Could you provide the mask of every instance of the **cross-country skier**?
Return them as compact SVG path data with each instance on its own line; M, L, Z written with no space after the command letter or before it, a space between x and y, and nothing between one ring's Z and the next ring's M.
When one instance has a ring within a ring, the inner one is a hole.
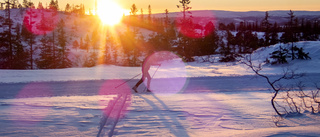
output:
M138 93L137 89L140 84L147 78L148 79L147 84L147 92L151 92L150 89L151 76L150 76L149 72L148 72L152 64L153 65L161 65L156 63L155 56L151 56L153 52L151 51L149 51L148 56L144 59L142 67L142 77L136 84L132 89L137 93Z

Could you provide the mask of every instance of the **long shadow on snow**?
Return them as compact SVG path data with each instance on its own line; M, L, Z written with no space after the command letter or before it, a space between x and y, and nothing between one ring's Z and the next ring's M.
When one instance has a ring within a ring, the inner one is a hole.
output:
M164 124L174 135L178 137L178 136L189 137L188 132L187 134L186 130L183 126L177 119L178 118L171 116L170 119L171 120L167 120L164 116L158 115L160 119L162 119ZM160 109L155 103L148 99L138 94L136 95L138 96L145 100L154 110L158 110ZM170 108L161 100L153 94L152 95L166 110L170 110ZM171 123L170 125L170 121L179 127L179 129L177 129L171 126L173 125Z

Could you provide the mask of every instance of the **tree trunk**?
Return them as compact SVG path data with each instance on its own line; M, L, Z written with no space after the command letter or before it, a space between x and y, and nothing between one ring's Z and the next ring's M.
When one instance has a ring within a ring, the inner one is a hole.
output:
M275 98L277 97L278 93L278 91L276 91L276 92L272 98L271 101L272 106L276 113L281 117L282 117L282 115L277 109L275 105Z

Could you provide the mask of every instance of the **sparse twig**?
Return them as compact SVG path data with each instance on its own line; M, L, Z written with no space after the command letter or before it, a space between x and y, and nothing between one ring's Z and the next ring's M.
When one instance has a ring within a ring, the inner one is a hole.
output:
M261 77L266 79L267 82L274 92L273 91L273 95L271 99L271 104L277 115L282 116L283 114L279 112L278 108L276 106L276 101L275 101L279 93L279 91L283 90L282 86L277 87L276 84L282 80L287 80L299 78L303 76L304 75L298 74L296 74L294 70L287 69L283 71L283 74L278 78L274 80L272 80L266 75L260 73L261 70L262 72L262 63L257 64L259 65L254 65L253 61L252 63L252 59L251 55L247 55L249 56L245 56L241 63L246 65L247 66L257 75ZM297 113L298 112L300 111L297 105L294 101L292 97L290 97L289 92L287 92L287 96L291 101ZM287 101L287 103L289 104L290 108L291 106L288 100ZM285 109L286 113L289 113L286 111Z

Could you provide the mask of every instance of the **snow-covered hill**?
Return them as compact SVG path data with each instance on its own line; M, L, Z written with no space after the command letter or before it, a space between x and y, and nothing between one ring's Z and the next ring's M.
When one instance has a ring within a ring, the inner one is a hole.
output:
M233 22L237 23L241 21L254 22L258 21L264 18L265 14L265 12L261 11L255 11L239 12L233 11L213 10L205 10L201 11L191 11L193 17L203 17L215 19L218 22L228 23ZM289 11L277 10L275 11L268 11L270 17L270 21L272 22L276 22L280 24L287 22L288 15ZM318 20L320 19L320 11L294 11L294 15L295 14L297 18L303 18L313 20L313 19ZM175 13L169 13L168 17L175 18L178 16L181 16L182 14L178 12L173 12ZM167 15L163 14L156 14L153 16L158 17L164 17Z
M67 81L90 80L120 79L130 79L141 72L141 67L125 67L109 65L100 65L92 68L73 68L50 70L0 70L0 83L32 82L38 81ZM170 62L165 62L157 71L157 75L153 76L156 78L181 77L199 77L222 76L235 76L254 75L245 65L236 62L234 63L221 63L217 61L218 57L217 56L214 63L207 62L203 63L196 62L186 63L184 67L173 65L176 61ZM309 54L312 60L299 60L289 61L289 64L272 66L274 65L265 65L262 72L266 74L281 74L284 68L290 68L303 73L320 73L318 69L320 66L320 41L304 41L295 43L299 47L303 47ZM253 60L257 62L261 62L265 61L267 57L270 57L270 53L279 48L279 46L285 47L291 45L282 44L278 44L268 47L259 49L253 53ZM152 67L150 71L152 74L158 67Z
M272 68L270 71L269 73L280 72L279 69L282 69L287 67L302 73L318 73L320 72L318 69L314 69L318 66L320 66L320 53L319 55L320 49L320 41L301 41L293 44L299 48L303 47L304 51L304 52L308 53L311 58L310 60L301 60L297 59L292 61L291 59L288 59L289 63L287 64L281 65L277 65L273 66L269 64L268 66L264 66L268 69ZM261 48L255 51L253 54L252 58L255 60L259 60L260 63L266 60L266 58L270 58L272 52L279 49L280 47L290 49L291 47L291 43L287 44L280 43L280 44L273 45L265 48ZM278 71L272 70L273 69L278 69Z
M95 136L99 135L110 136L171 136L196 137L200 136L239 137L253 136L257 137L268 136L318 136L320 132L320 118L318 114L303 113L298 116L289 117L285 119L277 118L270 104L271 94L266 90L261 89L265 84L264 80L260 80L250 76L235 78L239 75L253 75L245 66L238 63L195 63L185 64L185 68L180 68L169 67L170 62L175 63L176 59L163 64L156 73L155 78L166 76L157 74L169 72L179 74L185 69L188 77L199 77L185 83L193 92L174 94L155 93L155 94L143 92L144 86L140 87L140 93L134 94L131 88L138 80L133 80L118 88L114 88L140 72L140 67L98 66L91 68L73 68L54 70L0 70L0 98L0 136ZM287 66L296 67L301 71L307 72L319 81L319 59L320 41L307 41L295 43L300 47L304 47L312 59L304 61L292 61L288 65L264 66L265 73L274 74L282 72L282 68ZM259 62L265 59L269 53L280 46L280 44L257 50L253 55L255 61ZM154 74L155 67L149 72ZM163 89L170 86L167 85L159 88ZM214 77L215 76L229 76L227 77ZM80 80L92 80L90 81L78 81ZM203 78L210 76L212 78ZM248 85L249 81L253 83Z
M198 11L191 11L191 12L194 17L206 17L214 15L217 18L231 18L250 17L255 17L260 18L265 16L265 11L253 11L241 12L233 11L215 10L200 10ZM320 11L294 11L295 15L298 17L319 17L320 15ZM274 11L268 11L270 16L281 17L287 17L289 11L280 10L276 10ZM181 13L179 12L173 12L168 14L169 17L174 17L181 16ZM158 13L160 14L154 14L154 17L163 17L167 16L163 13Z
M127 67L108 65L101 65L90 68L78 68L35 70L0 70L0 136L95 136L99 135L110 136L177 136L181 137L216 136L222 137L229 136L243 137L248 136L318 136L320 132L320 118L318 114L303 113L298 117L290 117L286 119L281 119L274 117L274 112L270 104L271 95L266 89L264 80L253 78L253 73L244 65L238 62L228 63L221 63L217 61L219 57L214 57L214 63L202 62L183 63L181 58L163 61L161 67L153 66L149 72L154 75L153 89L160 90L154 94L143 92L144 85L140 87L140 93L134 94L131 88L138 80L141 71L141 67ZM264 65L262 73L277 76L282 73L283 69L289 67L308 74L307 76L312 76L311 83L319 82L320 70L320 41L303 41L295 43L298 47L303 47L312 59L308 60L295 60L283 65ZM58 19L64 19L66 23L66 31L70 33L68 46L71 50L71 58L87 53L72 48L72 41L91 35L93 30L102 27L89 16L66 15L59 13ZM264 16L264 12L194 11L193 16L201 16L205 15L222 20L228 18L232 21L248 19L255 20ZM284 47L290 45L279 44L259 49L253 53L253 61L257 63L265 61L270 54L280 46ZM25 13L13 10L13 21L21 24ZM167 93L171 87L184 90L191 90L190 92L174 93ZM286 16L287 11L271 11L269 15ZM319 12L301 12L306 16L318 17ZM146 35L153 32L141 28L142 33ZM119 25L117 31L122 31L126 26ZM170 17L176 17L175 13L171 13ZM162 86L160 82L167 83ZM280 127L275 126L276 121ZM135 78L128 82L129 78ZM2 10L0 14L5 15ZM157 13L159 17L164 16ZM118 88L114 87L123 84ZM300 12L295 13L300 16Z
M89 51L76 49L72 46L75 41L79 43L83 42L84 43L87 36L92 40L93 36L101 40L97 43L103 50L99 53L104 53L103 48L106 44L104 42L107 36L114 36L114 40L120 40L116 36L127 29L127 25L120 24L111 28L101 25L97 17L89 16L82 16L74 14L65 14L61 12L56 13L51 11L45 11L44 14L45 17L50 17L50 21L56 25L60 20L64 20L65 24L65 28L67 41L67 46L70 50L69 51L69 59L71 59L73 63L73 67L82 67L85 61L96 49L89 49ZM205 25L207 21L220 22L230 22L249 21L254 22L261 19L265 16L264 12L255 11L245 12L219 11L213 10L208 11L192 11L192 16L194 16L198 22L201 22L203 18L207 20L201 25ZM41 21L43 10L32 10L32 14L28 14L29 10L25 9L12 9L11 13L14 24L23 24L23 19L26 17L32 17L35 25L30 30L36 31ZM53 31L57 29L55 25L55 27L45 32L38 33L37 34L36 42L33 46L35 50L33 58L35 59L39 58L40 50L40 40L46 32L47 36L51 36ZM281 22L287 21L287 11L270 11L269 13L271 22L276 21L279 23ZM318 11L295 11L296 16L308 19L319 19L320 15ZM138 29L138 34L143 36L147 40L153 32L152 30L148 30L143 28ZM181 16L181 13L177 12L173 13L169 13L169 17L173 20L179 19L177 17ZM153 16L156 18L161 18L165 16L165 14L154 14ZM4 16L6 11L0 11L0 15ZM28 50L29 46L25 43L25 45ZM122 59L120 56L118 62ZM120 47L117 51L121 51ZM98 33L93 33L96 31Z

